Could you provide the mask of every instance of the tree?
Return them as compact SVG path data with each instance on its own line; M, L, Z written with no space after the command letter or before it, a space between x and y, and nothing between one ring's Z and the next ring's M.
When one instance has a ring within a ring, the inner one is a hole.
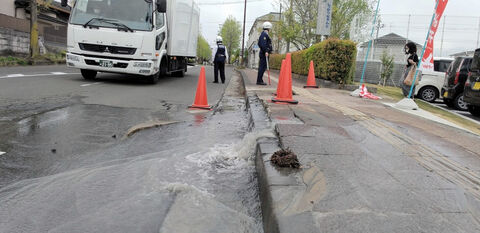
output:
M335 37L341 39L350 39L350 29L351 25L355 18L358 19L357 23L363 25L368 24L367 20L370 16L372 12L372 8L374 1L370 0L334 0L333 3L332 19L331 32L331 37Z
M308 48L314 42L318 9L318 0L280 0L279 4L289 6L283 14L282 20L279 23L278 34L285 40L287 48L287 52L290 51L290 44L292 44L299 50Z
M201 35L198 36L197 51L197 57L200 63L202 63L207 60L207 61L211 59L212 52L210 47L208 43L205 38Z
M388 52L384 51L380 59L382 63L381 76L381 80L379 80L379 85L381 81L382 82L384 87L388 79L390 79L391 76L393 72L394 64L394 56L388 54L386 53Z
M281 38L285 41L286 45L286 51L289 52L291 43L296 39L298 35L301 30L301 25L297 23L294 19L294 14L292 10L293 9L287 9L284 13L284 17L283 17L278 24L278 32ZM301 49L299 48L297 47L297 49Z
M279 0L277 4L284 6L289 6L283 13L282 18L278 24L279 26L278 32L280 36L285 42L287 46L287 52L290 51L290 44L292 44L299 50L309 48L316 40L316 27L318 11L318 0ZM341 39L349 39L351 23L354 21L361 26L367 25L372 12L372 7L376 0L334 0L333 5L332 16L331 37L335 37Z
M229 16L225 21L221 27L220 30L219 34L223 39L223 43L226 47L227 49L228 55L231 59L232 55L231 57L233 51L239 48L240 44L241 30L241 25L233 16Z

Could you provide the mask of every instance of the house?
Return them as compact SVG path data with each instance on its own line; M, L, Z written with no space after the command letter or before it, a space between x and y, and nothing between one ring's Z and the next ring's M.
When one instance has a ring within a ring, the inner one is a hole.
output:
M30 4L31 0L0 0L0 54L10 53L21 54L29 54L30 20ZM40 38L39 43L42 52L50 51L54 52L66 49L67 35L67 26L71 8L69 7L62 7L60 3L54 0L37 0L38 9L38 30Z
M405 62L405 56L404 49L406 42L413 42L406 38L394 33L390 33L372 41L372 47L369 56L368 60L379 60L384 52L394 57L394 62ZM363 60L366 55L368 47L370 41L362 43L358 46L357 60ZM417 51L421 51L423 47L419 44L415 43L417 47Z
M246 50L248 51L247 64L248 68L258 68L259 60L259 54L258 56L260 50L258 46L258 39L262 31L264 22L271 22L274 26L273 30L275 31L275 24L280 21L281 13L271 12L267 14L259 17L254 21L252 26L248 35L248 38L246 46ZM283 46L279 43L279 39L271 36L273 47L274 53L285 52Z

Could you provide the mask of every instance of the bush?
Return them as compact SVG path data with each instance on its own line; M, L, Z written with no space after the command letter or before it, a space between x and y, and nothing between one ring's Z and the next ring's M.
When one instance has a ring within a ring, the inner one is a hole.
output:
M271 69L275 69L279 70L281 66L282 60L285 59L286 55L284 54L272 54L270 55L269 56L269 64Z
M333 38L313 45L309 49L298 51L292 53L292 72L297 74L304 75L308 75L309 64L311 60L314 62L315 72L316 77L318 77L336 82L340 84L348 84L353 82L355 70L356 49L356 45L354 42L347 40L341 40ZM273 69L280 69L282 59L286 58L284 54L275 54L270 56L270 67Z

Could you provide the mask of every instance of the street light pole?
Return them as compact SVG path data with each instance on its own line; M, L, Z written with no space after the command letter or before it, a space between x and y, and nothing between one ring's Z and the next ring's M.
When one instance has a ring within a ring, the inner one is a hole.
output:
M247 0L245 0L244 8L244 12L243 29L242 44L241 59L241 63L243 66L244 62L244 48L245 32L246 16L246 12Z

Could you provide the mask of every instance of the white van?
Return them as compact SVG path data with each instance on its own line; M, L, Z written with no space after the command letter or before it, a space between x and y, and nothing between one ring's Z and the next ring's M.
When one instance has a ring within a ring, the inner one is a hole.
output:
M444 83L445 75L446 71L447 71L450 64L455 59L446 57L435 57L434 60L434 71L422 71L422 75L421 79L419 83L415 89L415 96L428 102L433 102L439 97Z

